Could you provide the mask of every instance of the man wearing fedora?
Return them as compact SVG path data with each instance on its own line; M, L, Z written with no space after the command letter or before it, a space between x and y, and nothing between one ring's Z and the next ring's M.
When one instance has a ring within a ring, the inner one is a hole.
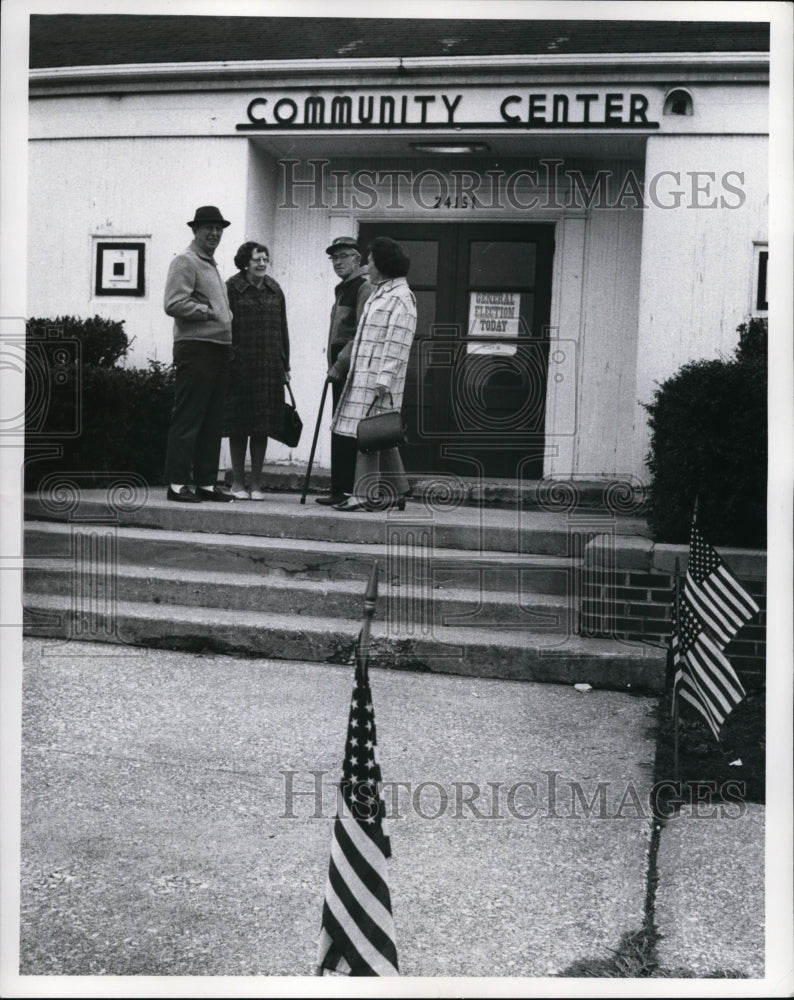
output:
M229 502L234 498L217 486L224 406L232 339L232 317L225 283L219 274L214 255L225 228L230 225L215 206L203 206L196 209L193 220L187 223L193 232L193 242L172 260L167 276L164 299L165 312L174 319L173 361L175 368L175 398L168 436L165 469L168 500L189 503L202 501Z
M327 346L327 358L329 365L327 377L331 382L333 406L335 410L350 367L350 359L354 337L365 303L374 290L368 279L367 267L361 265L361 254L357 241L350 237L337 237L326 249L336 276L341 279L335 290L335 300L331 312L330 327ZM317 503L330 506L340 502L352 493L357 453L355 438L345 437L331 433L331 489L329 494L316 498Z

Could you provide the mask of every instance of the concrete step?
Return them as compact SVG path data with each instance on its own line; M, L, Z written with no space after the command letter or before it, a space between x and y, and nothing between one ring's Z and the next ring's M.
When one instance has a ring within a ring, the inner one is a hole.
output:
M450 588L568 596L575 593L577 566L564 557L493 550L461 550L434 546L432 536L417 536L415 530L391 523L386 543L324 542L312 539L282 538L90 524L27 521L25 529L25 560L42 557L68 559L71 567L104 565L110 573L113 567L126 564L151 565L170 569L172 576L187 570L261 574L265 572L286 579L311 580L357 580L363 589L375 559L379 562L383 583L419 586L426 589Z
M257 503L176 505L145 491L115 502L110 491L73 491L27 498L25 541L25 633L111 643L116 647L155 646L318 662L348 662L362 620L364 587L376 560L380 567L380 591L373 631L375 656L380 666L522 680L537 680L656 692L664 680L664 654L653 647L577 636L577 620L584 544L595 535L646 536L645 523L577 509L570 516L534 510L436 507L428 501L409 503L404 512L343 514L290 495Z
M454 502L408 501L405 511L342 513L316 504L310 496L302 506L297 495L275 495L262 502L178 504L164 500L163 490L141 489L137 499L116 502L113 492L98 490L75 491L71 497L26 495L24 516L30 520L112 523L125 527L147 527L161 530L230 535L234 534L359 544L384 544L395 530L414 532L417 538L427 538L435 548L470 549L565 556L580 548L582 539L614 528L622 534L648 535L644 520L606 514L603 510L551 513L522 507L506 510L459 506Z
M92 570L84 574L79 584L80 593L96 599L252 611L294 615L324 615L330 618L354 619L363 609L361 580L299 580L262 573L229 573L181 569L177 576L170 568L121 564L112 576ZM380 586L377 615L387 621L422 621L437 626L459 625L483 627L497 625L554 633L577 632L577 614L567 597L514 590L509 592L448 587L431 589L409 582L402 586ZM76 578L66 560L41 558L26 561L23 584L28 598L40 594L74 595Z
M645 507L645 486L632 475L611 479L590 479L575 476L564 480L516 480L512 478L494 478L468 477L442 473L430 475L408 471L408 477L414 497L418 499L446 497L460 504L502 508L519 507L550 511L565 509L611 509L617 512L640 512ZM266 490L281 493L300 493L304 490L307 467L305 463L297 462L286 464L266 463L263 472L263 482ZM330 470L315 465L312 469L309 482L309 498L330 488ZM226 471L225 482L231 484L231 471Z
M230 654L288 660L337 663L350 661L361 619L338 619L163 604L158 605L118 601L106 613L76 611L71 595L31 594L26 599L26 634L45 637ZM373 623L372 663L385 667L525 681L588 683L594 687L649 693L661 692L664 674L664 652L650 647L606 640L585 639L574 635L540 635L531 631L504 628L460 627L434 628L415 621L404 623L376 619Z

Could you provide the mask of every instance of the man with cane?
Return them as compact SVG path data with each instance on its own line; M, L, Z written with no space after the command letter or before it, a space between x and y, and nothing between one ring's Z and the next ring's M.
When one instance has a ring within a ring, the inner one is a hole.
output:
M331 312L327 351L328 369L327 380L332 386L333 409L336 409L349 369L353 341L364 306L374 289L368 280L367 268L362 266L359 247L355 239L348 237L337 237L326 250L336 276L341 279L335 290L335 300ZM356 439L331 433L331 493L315 498L318 504L331 506L341 502L352 493L357 452Z

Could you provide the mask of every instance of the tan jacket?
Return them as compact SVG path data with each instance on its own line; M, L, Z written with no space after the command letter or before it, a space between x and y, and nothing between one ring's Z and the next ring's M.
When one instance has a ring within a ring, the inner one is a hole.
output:
M225 344L232 344L232 318L225 282L221 277L214 259L201 253L193 241L183 252L174 257L169 267L164 294L164 307L166 314L174 318L173 341L196 340Z

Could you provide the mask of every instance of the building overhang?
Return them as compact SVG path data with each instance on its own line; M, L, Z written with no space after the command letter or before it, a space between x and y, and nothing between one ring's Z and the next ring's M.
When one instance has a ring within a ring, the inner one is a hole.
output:
M621 80L652 83L678 82L723 83L769 83L769 54L754 52L719 52L611 54L542 54L506 56L285 60L148 63L74 66L34 69L29 74L31 93L88 93L112 89L142 91L155 87L160 90L201 89L210 81L227 89L247 88L258 81L288 80L293 84L304 79L315 84L385 82L418 83L435 80L475 83L478 79L496 82L538 77L550 84L585 78L594 83Z
M463 148L468 144L488 148L457 154L444 151L443 147L450 142L450 131L440 131L419 136L415 133L395 132L376 134L333 133L303 134L298 133L248 134L250 142L276 160L294 159L307 160L320 155L328 160L353 161L374 155L381 159L422 160L440 170L474 170L485 171L496 167L505 160L519 159L526 160L548 157L552 148L555 157L574 158L591 161L608 160L644 161L647 135L608 134L553 134L553 147L548 133L531 134L518 130L495 132L487 134L458 131L456 144ZM424 149L436 145L437 151Z

